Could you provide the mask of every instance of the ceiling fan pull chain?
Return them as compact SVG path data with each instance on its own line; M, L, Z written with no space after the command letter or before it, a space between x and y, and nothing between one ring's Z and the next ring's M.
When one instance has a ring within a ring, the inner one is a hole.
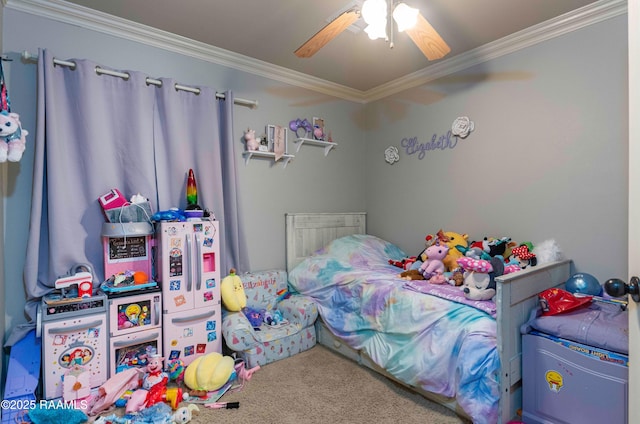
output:
M393 5L393 0L389 0L389 7L388 14L389 18L388 18L390 29L389 31L390 49L393 49L394 45L393 36L394 38L393 21L392 17Z

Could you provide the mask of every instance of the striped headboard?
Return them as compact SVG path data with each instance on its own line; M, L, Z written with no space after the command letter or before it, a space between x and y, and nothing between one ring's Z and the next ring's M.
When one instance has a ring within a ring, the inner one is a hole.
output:
M366 234L366 213L361 212L357 213L285 213L286 223L286 251L287 271L291 270L304 259L333 240L345 236L353 234Z

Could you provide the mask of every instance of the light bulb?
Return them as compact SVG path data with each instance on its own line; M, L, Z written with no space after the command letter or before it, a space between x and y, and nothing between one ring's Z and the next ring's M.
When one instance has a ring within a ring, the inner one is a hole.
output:
M364 30L368 35L371 40L374 40L380 38L386 39L387 38L386 29L386 19L385 19L383 24L368 25Z
M412 8L404 3L399 3L396 7L393 12L393 17L398 26L398 31L402 32L415 26L416 24L419 11L418 9Z
M386 20L387 10L387 6L385 0L365 0L362 6L361 14L365 22L370 25L374 25L382 20Z

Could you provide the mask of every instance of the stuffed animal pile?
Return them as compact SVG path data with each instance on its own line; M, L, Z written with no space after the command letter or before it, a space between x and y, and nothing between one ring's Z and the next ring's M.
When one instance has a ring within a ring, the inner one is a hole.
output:
M484 237L477 241L469 242L469 234L439 230L435 235L427 234L425 248L419 255L398 259L390 259L388 263L403 269L398 277L408 280L425 280L433 284L447 283L460 287L467 299L474 300L492 300L496 293L495 277L519 271L526 268L563 259L563 255L555 240L546 240L536 245L529 242L516 243L509 237Z

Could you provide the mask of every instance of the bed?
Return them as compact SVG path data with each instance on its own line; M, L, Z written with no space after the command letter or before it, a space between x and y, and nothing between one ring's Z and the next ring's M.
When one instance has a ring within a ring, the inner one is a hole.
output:
M398 276L398 268L388 264L388 259L400 259L406 255L400 248L380 238L366 234L366 213L288 213L286 217L286 253L289 282L292 289L313 298L317 303L321 318L316 323L318 342L453 410L475 423L505 423L515 418L522 404L521 371L521 341L520 326L527 321L530 312L537 304L537 294L547 288L561 286L570 276L571 261L567 260L544 264L496 278L497 289L492 313L457 301L410 290Z

